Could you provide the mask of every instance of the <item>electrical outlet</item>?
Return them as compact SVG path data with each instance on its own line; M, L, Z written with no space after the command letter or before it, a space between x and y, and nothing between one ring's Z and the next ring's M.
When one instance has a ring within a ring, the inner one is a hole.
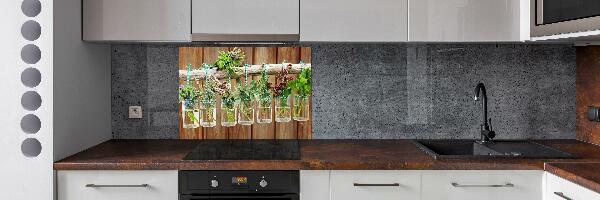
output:
M132 119L138 119L142 118L142 107L140 106L129 106L129 118Z

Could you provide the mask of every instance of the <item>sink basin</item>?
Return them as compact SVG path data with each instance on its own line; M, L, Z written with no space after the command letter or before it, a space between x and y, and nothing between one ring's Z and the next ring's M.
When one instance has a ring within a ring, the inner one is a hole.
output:
M462 159L485 158L519 158L542 159L565 159L578 158L571 154L543 145L534 142L526 141L514 141L504 140L494 141L489 143L481 144L473 140L414 140L414 143L421 149L436 159Z

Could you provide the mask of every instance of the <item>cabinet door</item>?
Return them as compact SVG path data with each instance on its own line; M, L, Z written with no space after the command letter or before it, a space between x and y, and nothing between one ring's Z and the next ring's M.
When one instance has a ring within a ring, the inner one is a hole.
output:
M330 41L353 42L398 42L407 41L408 0L302 0L300 4L301 9L300 30L300 41Z
M330 195L330 171L326 170L301 170L300 173L300 200L329 200Z
M580 200L600 200L600 194L583 187L571 182L552 174L546 172L546 188L544 194L544 200L563 200L567 199Z
M57 171L57 190L58 200L83 200L87 199L100 200L178 200L178 176L177 171L153 171L149 170L139 171L82 171Z
M422 179L423 189L422 200L505 200L509 199L522 200L542 200L542 187L543 171L519 171L515 170L505 171L489 171L424 171Z
M499 41L518 41L529 40L530 21L529 16L529 1L525 0L478 0L474 1L460 0L410 0L409 7L409 41L455 42Z
M411 200L420 200L420 171L361 171L357 170L347 171L341 171L335 170L331 172L331 200Z
M90 41L190 41L191 25L191 15L190 0L83 0L83 40Z
M300 6L299 0L192 0L192 39L196 41L245 41L268 40L272 41L291 40L298 41L299 30Z

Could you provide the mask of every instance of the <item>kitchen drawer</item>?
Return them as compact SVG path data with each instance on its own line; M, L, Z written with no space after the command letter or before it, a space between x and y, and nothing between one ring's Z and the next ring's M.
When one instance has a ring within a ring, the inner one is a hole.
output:
M543 171L501 170L486 171L476 170L463 171L447 170L441 171L423 171L422 182L422 200L505 200L509 199L520 200L542 200L542 187Z
M421 173L418 171L365 171L361 170L349 171L342 170L342 171L335 170L331 172L330 186L331 194L331 200L396 200L400 199L405 200L420 200L420 181Z
M544 193L544 200L569 200L567 199L576 200L600 200L600 194L597 193L581 186L559 177L555 175L550 173L546 173L546 189Z
M58 200L178 200L178 175L177 171L153 171L149 170L141 171L78 171L57 171L57 188ZM89 187L88 184L94 184L98 186L107 186L105 187ZM147 187L138 187L142 184L147 184Z

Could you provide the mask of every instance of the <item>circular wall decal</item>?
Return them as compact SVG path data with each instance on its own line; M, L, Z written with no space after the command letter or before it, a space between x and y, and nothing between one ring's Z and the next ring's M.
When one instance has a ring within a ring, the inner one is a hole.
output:
M38 15L41 11L41 5L40 1L36 0L24 0L21 5L21 9L24 14L29 17L34 17Z
M24 62L28 64L33 64L37 63L40 60L41 56L41 52L38 46L37 46L33 44L29 44L25 46L24 46L21 51L21 57Z
M24 38L30 41L32 41L36 40L40 37L41 33L41 27L39 23L35 21L31 20L29 20L24 23L21 28L21 33Z
M41 144L37 139L33 138L28 138L24 140L21 145L21 150L23 154L27 157L37 157L41 152L42 148Z
M32 114L28 114L23 117L20 124L22 129L25 133L31 134L35 134L36 133L40 130L41 126L41 122L39 118L35 115Z
M42 101L41 97L37 92L33 91L27 91L22 95L21 102L23 108L29 111L33 111L38 109L41 105Z
M41 81L41 74L39 70L35 68L28 68L24 70L21 75L21 81L25 86L33 88L39 85Z

